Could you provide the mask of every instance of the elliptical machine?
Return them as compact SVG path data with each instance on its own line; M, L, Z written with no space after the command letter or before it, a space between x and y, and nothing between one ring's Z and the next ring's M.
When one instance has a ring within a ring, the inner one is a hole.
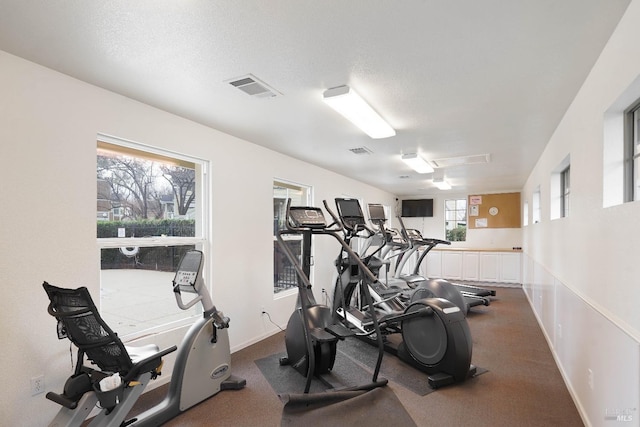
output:
M244 388L246 381L231 375L228 332L229 320L213 304L202 277L202 252L193 250L185 254L179 264L173 283L173 289L177 304L181 309L186 310L201 302L204 311L203 316L196 321L187 332L179 348L175 346L160 351L156 345L138 347L126 346L102 319L86 287L75 289L58 288L47 283L43 284L51 302L48 309L49 313L58 320L58 338L69 338L78 348L78 357L74 374L66 381L63 393L48 392L45 397L63 406L49 426L81 426L97 404L103 409L87 425L94 427L139 426L158 426L222 390ZM162 402L132 419L124 420L150 381L161 375L162 356L177 350L177 354L167 396ZM185 303L182 298L182 293L192 293L197 295ZM84 364L85 356L100 368L95 369Z
M415 248L405 239L406 244L399 246L392 238L385 227L386 219L383 206L378 204L369 204L370 221L377 228L377 232L367 226L358 199L336 198L335 200L339 217L344 226L346 241L353 242L364 239L368 243L362 247L361 254L365 255L370 242L377 241L378 249L366 257L366 263L382 284L377 287L377 293L387 295L394 290L400 291L399 298L405 306L410 302L425 298L442 298L451 302L460 308L465 315L470 307L459 291L446 281L430 280L416 274L412 275L400 275L399 271ZM391 245L391 250L399 249L400 253L394 255L398 260L394 277L388 277L388 268L390 263L388 259L380 259L378 255L388 254L387 250ZM339 278L345 282L358 277L346 275ZM383 265L387 267L384 280L381 276L380 272Z
M335 220L328 225L320 208L291 206L288 199L286 213L287 229L277 232L277 242L296 271L298 282L298 299L296 307L288 322L285 334L285 341L287 356L280 359L280 365L290 365L306 377L304 393L309 393L312 378L328 373L334 366L337 342L353 335L353 332L339 323L334 321L331 308L316 302L310 281L311 252L312 236L327 235L335 238L348 253L355 254L336 232L341 230L340 223L324 202L325 207ZM383 344L377 320L374 315L373 304L369 304L372 320L370 327L377 337L378 356L371 383L350 388L359 390L370 389L386 385L388 380L378 378L383 355ZM283 235L301 234L303 238L301 264L283 239ZM370 281L376 279L361 261L356 261ZM362 295L371 302L371 297L366 291Z
M352 250L346 257L342 252L336 262L338 277L334 291L334 310L336 317L340 319L362 339L367 342L372 343L371 319L375 318L380 325L380 331L384 336L384 349L414 367L428 374L428 383L433 389L465 380L475 374L476 368L471 364L472 341L465 314L459 306L444 298L407 298L406 289L402 287L387 286L378 280L371 282L364 281L360 263L367 265L375 272L383 264L375 255L382 250L381 246L370 255L361 254L365 259L355 258ZM358 201L354 199L336 199L340 218L345 230L347 244L363 230L371 237L373 231L367 228ZM375 315L371 316L371 303L360 296L364 292L372 295Z

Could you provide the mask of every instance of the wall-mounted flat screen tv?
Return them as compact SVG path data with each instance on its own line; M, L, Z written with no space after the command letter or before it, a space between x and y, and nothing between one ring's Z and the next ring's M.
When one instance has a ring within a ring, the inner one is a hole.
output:
M402 211L401 216L404 217L433 217L433 199L408 199L402 200L401 211Z

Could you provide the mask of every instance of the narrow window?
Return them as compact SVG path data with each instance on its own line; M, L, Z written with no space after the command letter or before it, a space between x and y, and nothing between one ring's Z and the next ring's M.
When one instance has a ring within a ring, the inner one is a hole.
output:
M99 135L97 145L97 237L101 263L100 286L101 313L110 326L122 336L162 331L188 322L188 318L197 314L197 308L185 311L178 308L172 293L172 283L177 265L185 251L196 248L204 251L208 226L204 209L207 205L204 176L207 164L204 160L189 158L125 141Z
M560 183L561 205L561 217L569 217L570 197L570 166L567 166L560 174Z
M640 199L640 137L639 133L640 123L640 76L638 76L619 96L605 112L603 118L603 141L602 166L603 188L603 207L609 207Z
M309 206L311 203L311 187L280 180L274 180L273 187L274 227L273 231L274 235L274 263L273 278L274 294L278 294L291 289L297 289L297 277L293 266L288 260L277 243L275 235L281 230L286 228L286 208L289 198L292 206ZM302 255L302 236L298 235L285 235L283 238L294 254Z
M445 230L446 240L453 241L466 241L467 217L467 198L462 199L455 199L445 200Z
M629 174L629 185L631 188L629 196L630 200L640 200L640 105L638 105L628 114L632 122L632 130L630 130L629 135L628 150L633 159L629 162L631 166L631 170Z
M541 198L540 187L538 186L534 191L532 195L532 224L540 223L541 219Z

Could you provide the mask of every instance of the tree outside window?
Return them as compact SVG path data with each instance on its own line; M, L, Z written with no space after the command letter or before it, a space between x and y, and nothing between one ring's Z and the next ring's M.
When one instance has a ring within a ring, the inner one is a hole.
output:
M159 331L182 324L197 313L197 308L185 311L176 306L171 287L177 265L185 252L192 249L206 250L207 216L203 210L206 205L205 179L206 161L179 156L125 141L106 142L99 139L97 145L96 171L97 187L97 216L96 233L100 252L101 274L101 292L100 305L102 316L121 336L134 335ZM208 263L205 256L205 270Z

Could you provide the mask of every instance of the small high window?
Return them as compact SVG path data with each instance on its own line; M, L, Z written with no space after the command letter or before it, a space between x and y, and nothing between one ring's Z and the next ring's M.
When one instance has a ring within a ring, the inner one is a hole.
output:
M570 155L567 155L552 172L550 178L550 184L549 193L550 197L549 201L550 205L550 219L553 220L570 216L569 215L570 201Z
M540 223L541 219L541 195L540 188L538 185L534 191L532 195L532 224Z
M640 76L638 76L619 96L605 112L603 118L603 151L602 155L603 195L602 201L605 208L640 199Z
M560 174L560 180L561 202L561 217L569 217L570 197L570 166L567 166Z
M626 149L625 163L626 187L626 197L627 201L640 200L640 101L627 114L627 123L628 123L625 143Z

